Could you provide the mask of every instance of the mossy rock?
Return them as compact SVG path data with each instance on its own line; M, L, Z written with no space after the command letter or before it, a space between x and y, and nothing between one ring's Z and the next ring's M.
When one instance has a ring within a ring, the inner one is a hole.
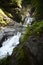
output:
M5 26L8 25L9 21L10 23L10 18L4 13L2 9L0 9L0 24L1 26Z

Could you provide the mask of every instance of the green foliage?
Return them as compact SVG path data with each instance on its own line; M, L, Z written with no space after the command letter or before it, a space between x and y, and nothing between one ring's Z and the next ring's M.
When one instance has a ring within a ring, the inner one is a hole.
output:
M26 6L30 4L31 4L31 0L23 0L22 3L25 7Z
M12 3L16 4L15 3L21 8L22 6L21 7L22 0L12 0Z
M24 3L26 6L27 4L31 4L32 5L32 7L35 7L35 14L34 14L36 19L37 19L37 21L34 22L31 26L29 26L26 28L26 31L25 34L23 35L22 40L21 40L22 42L21 42L22 44L20 46L18 50L18 54L20 55L18 56L18 61L20 65L25 60L24 49L23 49L23 44L24 44L24 42L26 42L29 36L31 36L31 35L38 35L43 32L43 0L24 0L22 1L22 0L12 0L9 3L11 3L12 4L13 3L13 4L17 4L21 8L21 4ZM9 64L9 59L11 58L8 56L8 58L7 59L4 59L2 60L0 65L8 65ZM0 22L3 23L2 21L3 21L3 18L2 19L0 14ZM12 11L11 13L13 12L14 13L14 10L13 10L14 8L9 9ZM7 4L9 0L8 1L5 1ZM17 13L16 16L17 16ZM17 17L17 18L19 18ZM38 20L40 20L38 21ZM12 9L12 10L11 10ZM6 10L7 11L7 10ZM13 10L13 11L12 10ZM5 24L5 23L4 23ZM15 51L14 51L15 52Z
M18 59L21 63L21 58L23 61L24 56L24 52L22 47L21 49L18 50L19 56L18 55Z
M9 64L10 56L6 57L8 58L2 58L4 59L0 60L0 65L8 65Z
M24 5L28 5L27 4L29 5L30 3L31 7L31 8L35 7L34 15L37 20L39 20L43 19L43 0L23 0Z
M37 20L39 20L43 19L43 0L31 0L32 7L33 5L35 8L35 14L34 14Z
M4 8L6 11L11 13L15 11L11 11L14 9L11 9L15 7L15 3L17 7L18 5L21 9L22 7L21 3L22 4L25 4L22 6L27 5L29 5L30 3L31 7L35 7L35 14L34 14L37 20L42 19L43 19L43 0L1 0L0 3L1 1L1 5L0 6ZM8 9L7 10L7 8L8 8Z
M32 35L37 35L38 34L39 35L42 31L43 33L43 19L42 21L38 21L33 23L30 28L29 26L28 26L24 35L23 36L22 41L23 43L27 41L28 37Z
M17 19L19 16L18 13L16 14L15 8L18 8L17 12L21 8L22 8L21 4L22 4L22 0L1 0L0 3L1 6L0 6L1 9L3 9L4 12L5 12L5 13L9 17L13 19L15 19L15 18ZM11 13L9 14L9 13ZM11 15L10 15L11 14ZM15 16L16 16L16 17ZM18 17L17 16L18 16ZM17 18L16 18L17 17Z
M34 33L38 34L36 33L40 34L41 31L42 33L43 29L42 31L43 27L43 20L41 21L34 22L33 26L32 24L33 32Z
M2 25L3 26L7 25L10 21L10 17L9 20L7 16L2 9L0 9L0 27Z
M26 29L26 31L24 35L23 36L22 40L23 44L27 39L29 35L30 36L32 34L31 29L32 28L28 26Z

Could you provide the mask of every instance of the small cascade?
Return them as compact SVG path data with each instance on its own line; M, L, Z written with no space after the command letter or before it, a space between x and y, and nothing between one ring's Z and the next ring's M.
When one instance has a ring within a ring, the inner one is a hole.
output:
M7 56L7 55L11 55L13 51L13 50L19 43L19 39L21 35L22 34L18 32L17 35L15 35L12 37L8 39L6 40L8 41L3 42L2 47L0 47L0 59L1 59Z
M31 24L33 20L33 18L28 16L24 18L26 19L23 21L25 21L23 26L27 27L27 25L31 25Z
M2 47L0 47L0 59L3 59L4 57L8 57L7 56L12 54L14 48L19 44L19 40L21 36L25 33L26 28L28 24L31 25L33 18L29 17L26 17L25 20L24 24L22 24L24 25L20 27L20 23L19 25L16 25L18 26L14 29L18 32L15 32L18 34L13 33L15 34L15 35L9 38L2 43ZM19 32L17 30L22 31L20 32ZM9 34L10 34L10 33L9 32Z

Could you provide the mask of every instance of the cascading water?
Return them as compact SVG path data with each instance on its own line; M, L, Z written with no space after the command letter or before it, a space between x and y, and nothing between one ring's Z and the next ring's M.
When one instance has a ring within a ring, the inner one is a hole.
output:
M25 17L25 21L23 26L27 27L28 24L31 25L33 18L31 17L27 17L29 16Z
M18 43L19 45L19 38L21 37L21 33L26 31L25 30L25 29L29 23L30 25L31 23L33 19L34 18L28 17L24 19L26 20L25 21L23 26L23 30L20 34L20 32L17 32L17 35L15 35L12 37L8 39L4 42L3 43L1 48L0 46L0 59L3 59L4 57L8 57L7 56L12 54L13 50L17 45Z
M3 43L1 48L0 49L0 59L1 59L7 56L7 55L11 55L13 50L17 45L18 43L19 45L19 39L21 35L22 34L18 32L17 35L15 35L11 38L4 42Z

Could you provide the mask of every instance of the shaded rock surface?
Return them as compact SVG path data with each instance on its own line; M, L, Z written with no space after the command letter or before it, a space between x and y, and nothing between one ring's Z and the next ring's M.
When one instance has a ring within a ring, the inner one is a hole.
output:
M38 36L34 36L34 35L29 37L25 45L26 47L30 49L31 53L36 57L37 61L39 64L39 65L43 65L43 33Z
M15 65L13 64L18 65L28 65L26 64L31 65L43 65L43 34L38 35L40 36L35 36L33 35L29 37L27 41L20 50L19 47L20 48L21 45L22 47L22 44L19 45L17 49L16 47L16 51L14 51L14 54L13 52L11 59L13 60L10 60L11 65ZM19 52L18 50L19 49Z
M15 48L10 58L10 57L5 60L5 65L6 65L6 63L7 63L7 65L43 65L43 34L40 34L39 36L35 36L35 35L29 36L29 38L28 39L27 42L26 41L24 45L22 43L18 45L18 46ZM4 62L0 63L0 65ZM23 46L22 46L23 45ZM9 61L8 60L9 60ZM8 62L8 63L7 62Z
M17 32L21 32L22 36L24 33L26 28L21 24L19 23L15 23L12 27L12 25L5 26L7 27L2 27L2 29L0 31L0 47L1 47L3 42L9 38L15 35L17 35Z
M4 62L3 62L1 63L0 64L1 65L3 65L3 64L5 61L5 63L4 65L39 65L43 65L43 33L42 33L38 36L39 35L35 36L37 35L32 35L28 37L28 40L24 43L26 44L22 44L22 43L18 45L17 46L14 50L11 56L5 60L4 61ZM3 39L3 35L6 36L7 34L8 38L15 34L17 34L18 31L22 33L23 35L25 30L23 26L19 24L15 24L14 28L13 26L8 27L10 28L7 27L3 29L4 33L3 31L1 39ZM9 35L9 33L10 33L10 34ZM5 38L5 37L4 36L4 38Z

